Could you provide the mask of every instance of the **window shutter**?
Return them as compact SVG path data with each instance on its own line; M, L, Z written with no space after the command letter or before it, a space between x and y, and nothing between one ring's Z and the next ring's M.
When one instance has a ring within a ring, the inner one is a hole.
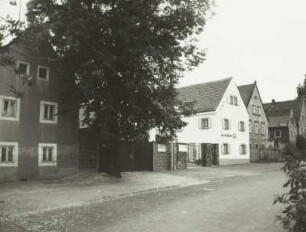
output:
M231 154L231 144L228 144L228 154Z
M224 154L224 144L221 144L221 153Z
M212 126L212 120L209 116L208 121L208 128L211 128Z
M225 119L223 117L222 122L222 129L225 129Z
M198 127L199 129L203 129L202 126L202 120L201 117L198 121Z
M239 153L242 154L242 145L239 145Z
M231 120L229 118L228 120L229 124L228 122L229 126L229 131L231 128Z
M238 130L241 131L241 121L238 121Z

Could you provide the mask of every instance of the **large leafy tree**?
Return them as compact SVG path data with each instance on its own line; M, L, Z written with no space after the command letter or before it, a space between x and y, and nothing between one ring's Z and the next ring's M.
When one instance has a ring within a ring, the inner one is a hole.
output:
M184 71L196 66L204 60L204 53L198 50L196 46L195 36L202 32L205 24L205 15L211 4L210 0L60 0L30 0L27 6L28 11L27 15L28 27L23 36L33 46L48 41L54 49L57 57L57 63L63 80L66 85L64 99L73 100L70 104L78 107L81 103L86 105L87 116L85 120L98 130L102 143L110 148L110 159L116 160L116 149L120 141L133 141L146 138L150 129L157 128L161 134L173 139L176 130L184 125L181 119L181 115L191 113L190 107L182 105L176 98L175 86ZM95 118L89 117L90 112L95 112Z

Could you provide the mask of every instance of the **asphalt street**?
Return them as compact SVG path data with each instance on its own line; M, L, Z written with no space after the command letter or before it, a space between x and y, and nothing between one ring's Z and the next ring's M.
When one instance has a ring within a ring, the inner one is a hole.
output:
M225 232L229 231L242 232L283 232L281 225L275 221L276 215L280 214L283 206L279 205L273 205L273 199L276 194L284 192L282 185L285 181L285 176L279 171L274 171L246 177L239 177L215 181L205 184L189 187L168 190L143 193L133 196L91 205L48 212L25 218L16 219L15 223L19 225L25 225L28 231L99 231L116 232L123 231L127 232L132 231L190 231Z

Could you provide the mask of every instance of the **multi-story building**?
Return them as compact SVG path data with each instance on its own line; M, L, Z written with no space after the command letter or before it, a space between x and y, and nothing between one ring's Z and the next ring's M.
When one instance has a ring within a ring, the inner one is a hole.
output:
M253 84L245 85L238 87L240 94L247 109L250 117L249 122L250 144L250 161L258 161L261 149L266 147L268 140L268 120L263 107L263 104L256 81Z
M50 57L50 50L43 48L36 52L30 51L16 40L8 45L9 54L13 59L16 65L10 66L0 66L0 181L23 179L32 179L60 177L74 173L78 171L78 112L72 113L63 113L67 106L61 101L60 94L64 90L61 84L61 80Z
M182 119L188 124L182 130L177 133L177 138L178 142L189 144L189 161L193 161L204 156L210 155L212 164L217 164L224 165L229 164L248 163L250 159L249 152L249 133L248 128L249 116L247 110L239 93L237 86L231 77L226 79L189 86L178 89L178 96L181 101L187 103L193 102L195 107L196 114Z
M297 126L298 134L304 136L305 138L306 134L306 105L305 101L306 101L305 97L301 96L300 95L297 99L293 100L293 105L292 107L295 120L297 124Z
M280 149L284 148L288 144L295 145L298 132L298 130L293 111L292 106L293 108L293 101L289 101L277 102L273 99L271 103L264 104L264 108L269 121L269 139L270 147L278 148Z

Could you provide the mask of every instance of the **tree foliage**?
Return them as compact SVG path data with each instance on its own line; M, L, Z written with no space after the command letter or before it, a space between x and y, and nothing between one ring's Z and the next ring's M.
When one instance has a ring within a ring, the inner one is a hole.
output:
M306 163L305 165L306 158L305 154L306 150L300 150L296 148L288 147L286 149L286 163L282 169L288 177L288 181L284 185L285 188L289 188L289 191L284 194L276 196L274 203L280 203L285 205L285 209L282 211L282 215L278 216L278 220L282 221L283 228L291 232L302 232L306 231Z
M185 125L180 118L181 113L191 113L191 108L182 106L176 99L176 92L174 87L184 71L198 65L204 58L204 53L197 49L194 36L202 32L205 22L204 16L210 5L209 0L65 0L59 1L31 0L28 4L27 20L29 25L24 37L34 45L47 40L56 52L62 77L67 85L65 93L65 99L72 99L87 106L87 121L90 112L95 112L95 117L91 124L98 128L104 140L123 140L130 141L144 137L151 128L157 128L161 133L173 138L175 130Z
M303 84L299 84L297 88L297 92L299 97L302 96L306 96L306 78L305 76L304 83Z

